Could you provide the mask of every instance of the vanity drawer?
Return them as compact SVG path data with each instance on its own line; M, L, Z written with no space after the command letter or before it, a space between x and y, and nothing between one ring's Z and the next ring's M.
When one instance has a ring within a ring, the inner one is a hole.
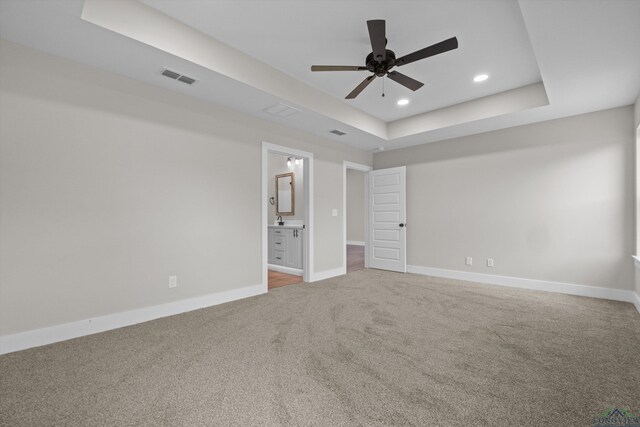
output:
M285 234L288 230L286 229L273 229L274 237L279 236L284 236Z
M284 250L286 246L286 240L285 236L275 235L274 234L273 240L274 250Z
M285 261L285 251L281 250L274 250L274 258L273 263L277 265L284 265Z

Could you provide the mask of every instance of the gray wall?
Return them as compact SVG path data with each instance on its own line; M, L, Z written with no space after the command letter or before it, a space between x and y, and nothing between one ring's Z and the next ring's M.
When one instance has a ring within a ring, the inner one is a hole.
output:
M347 169L347 227L347 240L364 242L365 221L364 212L365 212L364 187L365 179L364 181L365 172Z
M294 173L294 186L295 190L294 205L294 215L283 216L283 220L305 220L304 187L304 176L303 172L304 168L302 161L297 166L292 160L292 166L288 167L287 162L288 156L273 153L269 153L268 160L268 175L269 179L268 186L268 196L276 198L275 183L275 175L292 172ZM273 224L277 217L276 212L276 206L269 203L267 207L268 209L268 223Z
M372 154L364 152L155 87L0 40L0 236L0 335L4 335L261 283L261 140L314 152L315 164L315 271L335 269L342 267L342 162L346 160L372 165ZM168 290L168 275L178 275L178 288ZM333 207L339 210L338 218L331 215Z
M407 221L410 225L407 236L408 264L413 265L622 289L633 289L633 269L631 255L634 250L634 164L633 107L615 109L427 144L421 146L375 154L374 165L376 169L407 164ZM466 255L475 258L472 268L464 265ZM486 267L486 258L495 258L495 268Z

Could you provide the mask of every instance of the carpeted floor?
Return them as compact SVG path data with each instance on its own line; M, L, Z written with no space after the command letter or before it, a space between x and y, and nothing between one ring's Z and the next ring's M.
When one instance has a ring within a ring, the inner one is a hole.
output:
M0 357L0 424L10 426L66 425L70 426L161 425L306 425L329 426L364 425L418 425L591 426L593 417L610 407L623 407L640 413L640 316L631 304L556 294L472 284L448 280L362 269L345 276L307 285L281 287L261 296Z

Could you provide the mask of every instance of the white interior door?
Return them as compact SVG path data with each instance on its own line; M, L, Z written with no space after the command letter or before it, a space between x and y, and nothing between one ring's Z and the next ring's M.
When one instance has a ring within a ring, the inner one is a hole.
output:
M406 166L393 168L369 171L369 236L370 240L369 261L369 267L374 268L402 272L406 272Z

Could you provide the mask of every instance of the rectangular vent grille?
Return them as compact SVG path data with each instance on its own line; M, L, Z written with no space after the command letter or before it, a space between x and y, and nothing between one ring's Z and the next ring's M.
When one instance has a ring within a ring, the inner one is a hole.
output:
M192 78L167 69L163 69L161 73L164 76L168 77L172 79L177 80L190 85L196 82L196 80Z
M264 112L281 117L285 118L301 112L301 110L289 106L281 103L279 103L263 109Z
M345 132L335 129L333 130L331 130L330 133L340 136L342 136L346 134Z
M195 79L183 75L179 77L178 77L177 81L178 80L184 83L192 85L195 81Z
M166 69L165 68L162 72L162 75L174 79L178 79L176 78L180 77L180 74L174 72Z

